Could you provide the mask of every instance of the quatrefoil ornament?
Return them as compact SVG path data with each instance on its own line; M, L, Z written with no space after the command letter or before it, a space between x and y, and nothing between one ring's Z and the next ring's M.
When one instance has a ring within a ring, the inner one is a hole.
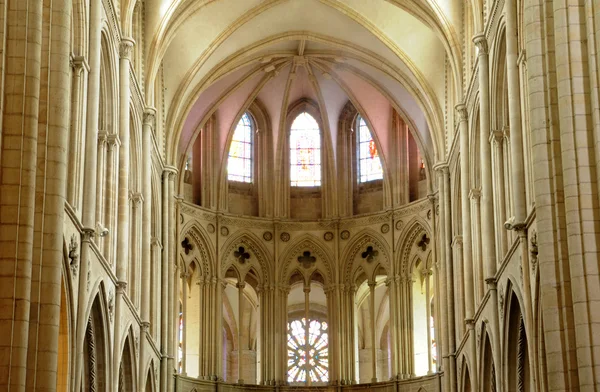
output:
M423 234L420 241L417 244L418 247L420 247L422 251L425 251L430 241L429 237L427 237L427 234Z
M365 252L362 253L362 258L367 260L366 261L369 263L373 261L375 257L379 256L378 255L378 251L373 248L373 246L368 246Z
M188 237L186 237L181 243L182 246L186 255L188 255L191 250L193 250L193 245L190 241Z
M240 246L238 249L239 250L234 251L234 256L240 264L244 264L250 257L250 255L249 253L245 251L245 248Z
M316 257L312 256L310 251L305 251L301 257L300 255L297 259L300 264L302 264L303 267L307 269L309 268L316 263Z

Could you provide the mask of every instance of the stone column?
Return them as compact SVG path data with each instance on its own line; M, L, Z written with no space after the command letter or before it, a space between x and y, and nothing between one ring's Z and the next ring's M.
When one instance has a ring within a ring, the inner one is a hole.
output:
M162 284L161 291L161 380L161 386L160 390L164 392L168 390L168 380L171 373L168 369L168 360L169 322L169 295L170 287L168 283L169 277L169 184L169 178L171 171L167 166L163 171L162 194L162 242L163 246L161 272L161 280Z
M505 135L502 130L495 130L490 133L489 138L489 142L494 145L493 157L493 161L496 167L494 171L494 188L495 204L494 202L496 220L495 221L496 227L501 227L507 219L506 200L504 154L504 139ZM506 230L497 230L496 235L497 249L496 260L502 260L508 248L508 242Z
M140 206L143 202L143 198L142 193L130 193L132 225L131 232L131 243L129 247L131 251L130 256L130 261L129 288L129 296L135 307L139 307L140 281L140 257L139 252L140 234L140 228L141 224L140 220L141 210Z
M478 34L472 39L478 49L478 71L480 95L480 152L481 174L481 204L482 262L484 266L486 278L495 276L497 266L496 263L494 233L493 195L492 182L491 149L488 139L490 134L490 118L489 78L488 49L487 40L484 34Z
M186 364L186 357L187 349L186 351L187 343L187 323L186 314L187 310L188 284L188 280L190 276L189 272L181 272L180 276L182 283L182 305L183 309L182 316L182 325L183 323L182 332L182 356L181 375L187 375Z
M370 323L371 331L370 335L371 345L372 375L371 382L373 383L377 382L377 360L376 337L376 333L375 329L376 325L375 320L375 290L376 282L370 282L368 283L370 294L370 302L369 306L370 314Z
M72 59L71 65L72 67L72 83L71 102L70 106L71 112L71 133L68 154L69 164L68 171L70 179L67 183L67 200L75 210L80 211L81 207L82 188L80 184L81 178L81 172L83 164L82 142L85 138L85 123L83 106L86 95L86 80L90 70L87 60L82 56L77 56Z
M175 224L176 211L174 201L175 201L174 192L174 183L177 171L174 167L169 167L168 192L168 246L164 248L168 255L168 298L169 310L168 315L169 319L168 326L168 339L167 343L168 361L168 377L169 381L167 387L167 392L173 392L174 388L174 384L172 381L173 374L175 371L175 358L176 352L175 348L176 304L177 299L175 291L175 275L177 258L176 257Z
M155 109L151 108L147 108L144 113L142 133L142 193L144 201L143 205L142 222L142 234L141 238L142 242L141 267L142 272L141 303L141 317L142 321L150 321L150 295L151 245L151 197L152 199L151 184L152 160L151 161L152 143L152 136L155 125Z
M201 276L200 275L196 283L198 287L198 304L199 308L198 315L199 316L198 333L199 338L198 341L199 346L198 349L198 378L203 380L204 372L204 355L203 350L205 350L205 345L204 341L206 337L207 333L204 327L205 317L204 311L205 313L204 300L205 302L204 293L205 277Z
M238 384L242 384L245 382L242 378L242 368L243 352L242 335L241 331L243 327L243 323L244 297L243 291L245 287L245 283L237 283L238 293L238 328L237 332L238 348L238 361L237 365L238 377Z
M521 104L518 59L519 56L517 39L518 35L516 0L506 0L504 5L506 18L506 46L507 80L509 120L510 127L511 175L514 222L513 226L518 229L524 226L527 215L526 201L524 156L523 147L523 137L521 113Z
M481 241L481 228L480 205L481 193L479 189L472 188L469 194L469 198L471 199L473 212L472 223L472 233L475 233L472 239L474 248L473 249L474 291L476 295L476 306L478 306L482 299L484 294L484 289L483 285L484 279L484 275L483 266L481 262L482 258Z
M469 140L468 117L466 106L464 104L460 104L455 107L459 117L460 140L461 196L461 211L462 225L463 247L463 267L465 302L465 315L466 319L472 319L474 314L474 288L472 248L471 229L472 231L471 214L471 209L469 200L470 182L470 161Z
M108 133L104 130L100 130L98 133L97 148L97 173L96 182L97 203L95 213L96 217L94 221L105 227L107 225L104 221L105 216L104 213L104 205L106 198L104 185L105 187L107 176L106 166L107 152L107 139ZM101 236L94 238L99 250L102 250L105 238Z
M428 375L429 375L434 373L433 368L432 347L431 324L430 326L431 318L431 309L430 302L431 295L430 278L432 275L432 270L428 268L424 271L425 273L426 293L426 306L427 328L427 344L428 366Z
M310 350L309 339L309 326L310 296L310 292L311 290L310 285L304 287L304 307L305 329L305 348L306 364L305 362L307 379L306 385L309 386L311 385L311 381L309 375Z
M389 324L391 353L391 378L396 378L398 372L397 359L398 353L396 348L397 344L397 330L396 317L397 307L395 293L396 289L394 280L394 276L387 278L386 283L387 288L388 286L389 300L389 312L390 316L389 320Z
M106 175L104 217L101 221L110 231L108 237L104 238L104 249L103 253L105 258L111 266L114 262L114 245L116 238L115 234L117 231L115 215L116 198L117 192L118 172L118 164L116 156L120 142L117 134L109 134L107 137Z
M119 49L119 138L121 145L119 149L118 188L118 220L116 234L117 248L117 255L115 259L117 280L121 285L122 292L127 289L129 254L131 247L129 222L130 218L129 185L129 142L130 138L129 121L130 88L129 79L129 68L130 56L134 41L130 39L122 39ZM120 361L120 341L119 334L115 332L113 369L117 369L113 376L113 385L115 389L118 384L118 372ZM115 331L120 332L121 318L121 312L115 311ZM117 295L115 308L120 310L123 295ZM96 111L96 119L98 114Z

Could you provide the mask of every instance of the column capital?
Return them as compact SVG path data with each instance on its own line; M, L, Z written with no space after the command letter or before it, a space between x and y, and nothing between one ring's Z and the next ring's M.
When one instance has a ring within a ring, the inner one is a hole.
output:
M149 330L150 326L150 322L148 321L142 321L140 325L141 333L144 334Z
M481 196L481 190L477 188L472 188L469 193L469 198L473 200L479 201L479 200Z
M486 33L479 33L474 36L472 40L479 50L479 56L486 55L488 54L488 45L487 38L485 34Z
M116 134L108 134L107 137L107 142L109 147L111 147L120 146L121 144L119 136Z
M130 202L131 200L134 204L134 206L138 206L140 204L144 201L143 195L139 192L131 192L129 196Z
M96 232L94 228L84 227L82 230L81 235L81 239L82 243L85 242L90 242L95 236Z
M124 294L127 288L127 282L125 281L118 281L116 284L116 292L119 294Z
M374 289L376 286L376 282L372 281L370 281L367 283L369 288L372 289L370 288Z
M455 109L459 117L459 121L462 122L466 122L468 119L468 112L467 107L464 103L460 103L455 106Z
M104 144L107 142L108 138L108 132L104 130L99 130L97 135L98 137L98 144Z
M518 55L517 62L517 66L526 65L527 61L526 49L522 49Z
M438 194L437 192L435 193L431 193L427 195L427 199L431 202L432 205L435 205L438 200Z
M453 247L462 247L463 243L463 236L461 235L455 235L451 245Z
M74 73L75 73L79 76L80 76L84 69L87 73L88 72L90 71L90 67L85 57L83 56L74 56L70 57L70 65Z
M130 60L132 51L135 44L135 42L133 38L128 37L124 37L123 39L122 37L119 47L119 55L120 59Z
M163 169L163 177L170 177L175 175L179 172L178 171L175 166L167 165L165 165Z
M236 285L237 288L243 290L245 288L246 284L243 282L240 283L239 281Z
M487 284L489 289L492 290L496 290L497 288L497 281L495 277L489 277L485 279L486 284Z
M154 236L152 237L151 238L151 245L153 246L157 246L162 249L163 247L161 242L159 238Z
M503 130L494 130L490 132L489 139L490 143L493 143L491 142L498 144L502 143L503 140L505 136Z
M151 131L155 129L156 121L156 109L152 107L147 107L144 109L143 118L143 126L145 127L149 127Z
M440 173L445 174L448 172L449 172L449 167L447 162L446 161L442 161L435 164L434 163L433 170L435 171L439 171Z

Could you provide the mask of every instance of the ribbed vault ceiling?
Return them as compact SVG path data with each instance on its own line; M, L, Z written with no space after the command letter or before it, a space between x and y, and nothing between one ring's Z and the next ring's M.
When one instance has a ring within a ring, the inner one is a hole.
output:
M163 69L168 159L180 164L196 133L208 116L215 113L218 117L222 148L232 126L243 110L257 97L270 117L275 147L285 120L286 105L305 97L318 103L334 146L339 114L349 100L367 119L375 133L385 156L392 108L396 109L412 127L426 158L431 161L443 145L443 115L446 61L457 74L461 61L451 55L458 40L451 24L460 18L461 6L458 0L425 1L343 0L146 0L146 31L154 32L152 39L146 39L149 56L147 63L148 80L154 80L162 60ZM146 88L152 100L154 84L150 83Z

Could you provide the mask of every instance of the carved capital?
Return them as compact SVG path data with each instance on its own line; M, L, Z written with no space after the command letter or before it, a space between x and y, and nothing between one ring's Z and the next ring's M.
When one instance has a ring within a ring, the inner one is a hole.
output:
M486 55L488 54L488 46L487 39L484 33L481 33L474 36L473 39L474 44L476 45L479 50L479 56Z
M127 282L123 281L118 281L116 284L116 293L119 294L124 294L127 288Z
M463 122L468 120L468 113L466 105L464 103L460 103L455 106L455 109L458 115L459 121Z
M90 242L95 236L95 234L96 232L94 228L92 228L87 227L82 229L81 238L82 243L85 242Z
M70 58L70 65L75 75L79 77L82 75L83 71L89 72L90 68L85 57L83 56L75 56Z
M119 57L122 59L130 60L132 51L135 44L135 41L131 38L122 38L121 42L119 46Z
M470 190L469 194L469 198L475 200L475 201L479 201L481 196L481 190L476 188L474 188Z
M143 124L144 128L149 128L150 131L154 130L156 122L156 109L151 107L147 107L144 111L143 116Z
M501 130L494 130L490 132L489 139L490 142L495 144L498 145L502 144L504 137L505 136L503 131Z
M173 180L178 171L174 166L166 165L163 169L163 178L166 179L172 178Z
M143 195L139 192L132 192L129 197L135 207L139 206L143 201L144 200Z

